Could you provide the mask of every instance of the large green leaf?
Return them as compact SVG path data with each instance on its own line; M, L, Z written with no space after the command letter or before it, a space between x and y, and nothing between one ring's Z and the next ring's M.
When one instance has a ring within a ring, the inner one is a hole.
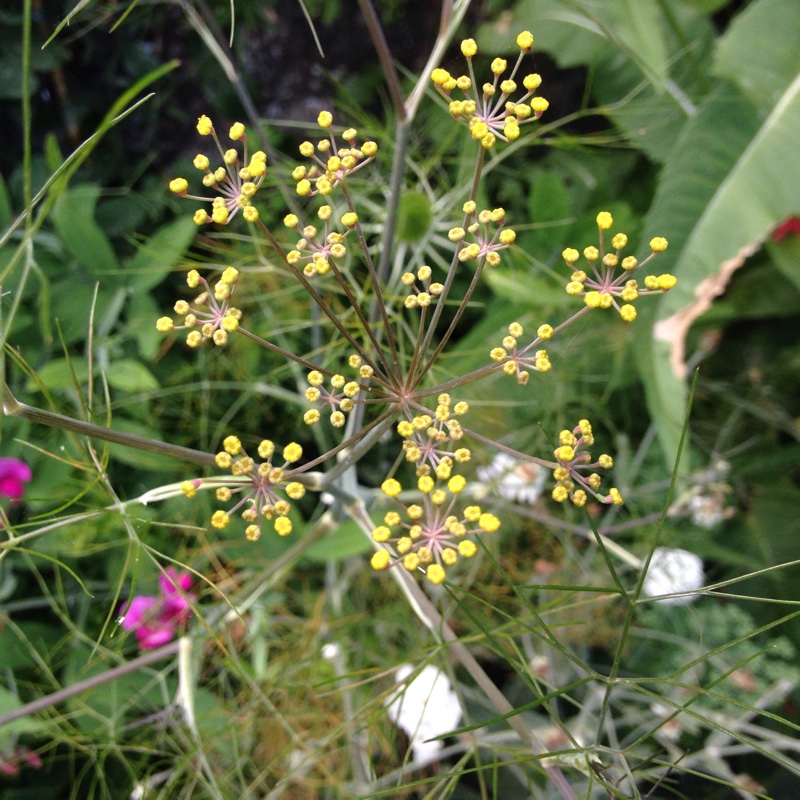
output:
M545 50L562 67L586 66L590 71L592 98L627 139L654 160L662 163L669 157L680 130L696 111L698 100L709 88L706 62L713 43L713 32L710 20L696 9L671 5L667 14L663 4L654 0L521 0L509 16L483 28L478 44L487 49L510 37L510 32L530 27L535 33L535 49ZM564 111L554 105L547 115L557 117ZM542 95L548 97L547 83L542 86Z
M126 265L125 270L128 286L138 291L146 291L160 283L182 257L196 235L197 227L191 217L186 215L160 228L139 250Z
M671 248L656 261L657 272L670 271L678 277L678 286L660 299L655 311L657 322L649 348L644 348L642 364L652 415L659 421L661 438L669 463L675 460L687 395L683 347L686 331L694 318L701 313L724 288L732 272L742 265L747 255L756 250L775 225L800 207L800 78L798 74L759 126L756 110L729 86L720 88L685 129L663 174L647 223L648 233L668 236Z
M118 273L119 265L111 243L94 218L94 211L100 190L98 186L86 184L67 191L60 195L55 205L53 220L59 236L75 260L94 277L107 281L111 275Z
M756 107L768 113L800 71L800 3L783 0L758 0L737 17L719 43L714 59L714 70L716 74L727 78L738 85Z

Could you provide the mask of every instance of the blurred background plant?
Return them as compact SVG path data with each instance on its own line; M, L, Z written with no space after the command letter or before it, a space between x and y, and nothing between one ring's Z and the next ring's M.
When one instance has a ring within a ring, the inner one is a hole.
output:
M614 479L627 505L569 510L538 494L536 471L472 444L483 498L504 524L446 590L431 592L434 604L553 758L545 762L522 745L457 655L417 621L397 587L367 567L370 543L340 508L298 504L292 537L246 542L240 529L207 530L213 506L201 494L190 503L167 488L197 473L180 460L51 428L13 414L2 418L2 458L18 461L3 509L4 542L0 564L0 791L3 797L515 797L564 795L545 768L556 765L577 797L790 797L797 792L798 513L800 316L800 160L800 6L780 0L520 0L516 3L446 4L444 25L435 5L397 0L378 9L389 46L409 92L437 41L452 41L435 65L460 70L459 37L476 34L480 59L513 52L518 30L535 32L534 61L551 107L537 128L489 157L479 207L503 206L519 236L500 266L488 272L443 363L462 373L480 367L513 318L530 327L570 314L561 250L594 242L596 212L607 208L633 241L664 234L671 242L657 266L680 280L674 291L640 306L635 324L591 314L549 349L555 369L522 388L502 376L465 393L485 435L526 453L548 456L558 431L586 415L615 460ZM0 272L4 378L18 400L129 433L213 453L231 429L288 443L302 433L308 452L322 452L336 441L328 428L301 429L304 372L241 340L222 352L186 350L154 329L190 266L234 265L247 279L249 326L270 331L285 349L325 351L320 322L245 224L199 230L166 185L203 147L193 132L197 116L244 122L271 162L258 204L262 218L278 221L293 204L289 172L319 110L330 107L382 148L371 175L350 184L370 236L382 230L397 123L367 26L345 3L288 1L205 5L200 2L44 4L0 12L0 92L6 145L0 153ZM393 264L442 266L449 260L447 234L463 201L475 148L430 91L409 131ZM142 655L115 620L128 597L155 598L174 566L192 613L188 636ZM461 705L460 731L425 760L412 722L395 728L398 684L416 704L427 664L446 675ZM704 561L658 577L637 589L656 546L687 551ZM379 442L360 477L389 469L396 449ZM687 439L679 448L693 370L698 367ZM681 599L682 603L648 601L648 586Z

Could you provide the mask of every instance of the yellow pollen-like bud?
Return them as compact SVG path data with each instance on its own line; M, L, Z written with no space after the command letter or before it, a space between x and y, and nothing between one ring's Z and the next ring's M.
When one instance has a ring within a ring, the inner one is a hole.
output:
M655 237L649 242L651 249L655 252L662 252L667 249L668 243L666 239L662 237Z
M464 56L468 58L471 58L476 55L477 51L477 45L475 41L471 39L466 39L461 42L461 51Z
M525 30L518 34L516 41L517 45L523 50L527 51L531 48L534 41L534 37L530 31Z
M169 182L169 188L173 193L178 194L185 194L188 188L188 182L183 178L177 178Z
M213 129L213 125L210 119L206 115L202 115L199 119L198 117L197 130L200 135L209 135Z

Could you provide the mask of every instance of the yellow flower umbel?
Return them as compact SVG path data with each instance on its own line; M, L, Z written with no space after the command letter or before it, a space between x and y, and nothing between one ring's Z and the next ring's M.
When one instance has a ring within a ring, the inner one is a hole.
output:
M477 46L473 39L462 40L461 50L467 61L469 74L453 77L446 70L439 68L433 70L431 76L437 90L448 102L448 109L454 118L466 122L474 139L480 142L485 149L493 148L498 138L504 141L513 141L519 137L521 126L539 118L549 106L548 100L533 95L541 83L541 77L535 73L526 74L522 80L523 92L516 101L510 98L519 90L515 78L525 54L530 52L534 37L530 32L524 31L516 38L520 53L510 73L501 80L508 67L506 59L496 58L491 65L493 79L491 83L484 83L478 90L473 68L472 59L477 52ZM452 99L451 92L457 88L464 94L464 100Z
M515 242L516 232L510 228L505 228L505 211L502 207L491 210L485 209L476 214L476 205L474 201L467 201L462 209L469 222L466 228L457 227L449 230L448 237L453 242L466 241L470 237L475 238L473 242L465 243L458 255L460 261L480 260L493 267L499 265L501 261L499 251L508 248ZM491 226L497 226L492 233Z
M330 423L335 427L339 428L344 426L346 419L345 415L355 407L358 396L362 389L368 387L355 380L347 381L345 377L337 373L329 377L330 389L325 386L325 376L317 370L312 370L307 377L309 387L305 392L305 399L314 404L320 404L322 408L330 410ZM358 369L360 378L367 380L372 376L372 368L361 364L361 358L355 354L350 356L349 363L353 369ZM304 414L304 421L310 425L316 424L321 418L321 412L315 407Z
M305 487L297 482L285 482L287 467L302 458L302 447L296 443L288 444L282 451L283 466L276 466L274 442L267 440L262 440L257 449L260 463L249 457L238 437L232 435L225 438L222 451L216 455L216 464L223 469L228 469L238 482L233 488L218 486L215 497L221 502L227 502L237 494L243 495L230 510L216 510L212 516L211 525L220 529L228 526L231 516L241 510L241 515L247 524L245 534L249 541L256 541L261 536L264 520L272 521L275 532L282 537L292 532L292 524L288 517L292 507L284 495L292 500L299 500L305 493ZM198 481L187 481L182 488L188 497L194 496L198 487ZM215 484L219 484L219 479L213 479Z
M437 282L431 282L432 270L429 265L421 265L416 274L409 272L404 273L401 278L402 284L412 291L404 299L404 304L407 309L419 308L424 309L431 305L444 292L444 284Z
M451 398L449 394L444 393L439 395L435 418L428 414L422 414L400 422L397 427L398 433L404 438L403 447L406 460L416 465L418 477L427 476L435 473L436 477L444 481L450 478L455 463L466 463L472 458L469 448L460 447L453 451L449 448L462 439L464 434L460 423L455 417L468 413L469 407L466 402L457 402L451 407Z
M547 351L543 349L533 349L551 337L555 332L552 326L545 324L538 327L536 337L530 344L520 347L518 341L525 331L520 323L515 322L508 326L508 335L502 339L502 346L493 348L489 353L492 360L503 364L503 370L506 375L515 376L519 385L526 385L530 376L528 370L533 370L539 372L548 372L552 366Z
M333 116L329 111L322 111L318 116L317 122L320 127L328 132L327 138L321 140L315 145L309 141L302 142L299 148L300 154L314 163L309 167L301 165L293 169L292 176L297 183L296 190L298 195L309 196L320 194L324 196L329 195L338 184L373 160L377 151L377 144L372 141L366 141L359 147L354 146L359 133L353 128L346 129L341 136L347 146L339 147L332 131Z
M203 291L194 299L193 305L181 299L175 303L174 310L177 314L184 317L183 325L175 325L171 317L160 317L155 326L160 332L165 333L175 329L190 329L185 342L194 349L210 339L218 346L224 346L228 341L228 335L238 329L242 311L230 305L231 299L238 281L238 271L231 266L223 271L219 280L212 289L206 280L195 270L190 270L187 276L187 284L193 289L202 286Z
M300 226L300 220L296 214L287 214L283 221L285 226L297 232L301 237L292 250L287 253L287 261L293 265L306 261L302 271L307 278L327 274L336 260L343 259L347 252L345 244L346 237L353 231L358 219L354 212L348 212L342 215L340 221L345 230L342 234L332 229L330 222L334 208L326 204L318 208L317 215L324 225L321 233L315 225Z
M188 181L183 178L176 178L168 184L171 191L183 197L210 203L212 207L211 215L204 209L199 209L194 216L195 223L200 225L212 222L227 224L241 209L244 217L248 222L255 222L259 217L257 209L252 205L252 199L262 182L266 173L266 154L259 150L248 160L245 126L237 122L230 129L229 136L232 141L241 141L243 145L243 155L241 161L236 149L223 149L210 119L204 115L198 119L197 129L200 134L213 136L224 165L213 168L207 155L199 154L194 159L194 166L205 174L202 180L204 187L215 190L216 196L207 197L188 194Z
M613 460L610 455L603 454L593 463L591 455L586 449L594 443L591 425L588 420L582 419L573 430L562 430L559 436L559 445L554 452L557 463L554 473L557 484L552 492L552 498L558 502L564 502L568 499L577 506L581 507L585 505L590 494L601 503L619 505L623 504L623 500L617 488L611 488L607 495L599 494L601 476L595 472L584 476L585 471L601 468L608 469L613 466Z
M433 477L425 475L418 479L418 488L422 495L422 503L405 506L398 498L402 488L396 479L385 480L381 488L385 495L393 498L403 513L391 511L384 516L384 524L374 529L372 535L373 541L386 546L372 555L371 564L374 569L381 570L400 564L410 572L424 571L428 580L435 584L441 583L446 578L446 568L454 565L460 557L471 558L477 551L477 545L467 537L471 534L496 531L501 526L498 518L481 510L477 505L468 506L462 512L456 513L457 498L467 484L462 476L457 475L447 480L447 488L438 488ZM392 528L400 528L400 534L393 534Z
M587 269L576 269L575 265L581 255L573 248L566 248L561 254L573 272L566 288L567 293L573 296L582 296L588 308L615 308L625 322L631 322L638 316L633 303L640 296L664 293L677 284L676 277L666 273L658 276L646 276L643 288L630 276L634 270L643 266L669 245L664 237L655 237L650 242L651 253L640 263L631 255L620 259L621 251L628 243L628 237L623 233L616 233L611 240L612 252L605 252L604 232L613 226L613 218L609 212L600 212L597 216L599 235L599 247L589 246L584 249L583 255L588 264ZM621 272L616 276L617 267L621 267Z

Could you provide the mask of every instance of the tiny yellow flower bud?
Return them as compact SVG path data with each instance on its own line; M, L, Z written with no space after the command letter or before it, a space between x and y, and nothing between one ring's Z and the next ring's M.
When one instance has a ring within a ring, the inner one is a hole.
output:
M662 237L655 237L649 242L651 249L655 252L662 252L667 249L668 243L666 239Z
M229 133L229 137L233 140L239 140L245 138L245 127L241 122L236 122L230 129Z
M213 128L212 122L206 115L202 115L199 119L198 117L197 130L200 135L208 135L212 132Z
M332 114L328 111L321 111L318 116L317 121L319 126L326 129L331 127L333 119Z
M169 188L173 193L181 195L186 193L188 187L188 183L186 179L182 178L177 178L172 180L169 184Z
M462 41L460 48L463 55L468 58L471 58L476 55L477 51L477 44L473 39L469 38Z
M216 510L212 516L211 521L212 526L219 529L222 529L228 526L230 519L229 515L224 510Z
M531 99L530 104L536 118L539 118L549 107L549 101L542 97L536 97Z
M487 513L482 513L478 521L478 524L481 529L487 532L494 532L498 530L500 526L500 520L494 515Z
M541 76L537 73L533 73L525 76L523 80L523 85L525 89L529 92L533 92L541 85L542 81Z
M597 214L596 221L599 228L605 230L609 229L613 224L613 216L608 212L604 211Z
M446 576L444 568L438 564L432 564L427 568L426 575L431 582L436 585L440 584L444 581Z
M517 45L524 51L529 51L532 46L534 39L533 35L530 31L524 30L517 36L516 41Z
M381 488L385 495L393 498L398 496L402 490L400 483L395 479L387 479L382 483Z
M459 227L453 227L448 233L448 238L452 241L456 242L462 240L466 234L463 228Z

